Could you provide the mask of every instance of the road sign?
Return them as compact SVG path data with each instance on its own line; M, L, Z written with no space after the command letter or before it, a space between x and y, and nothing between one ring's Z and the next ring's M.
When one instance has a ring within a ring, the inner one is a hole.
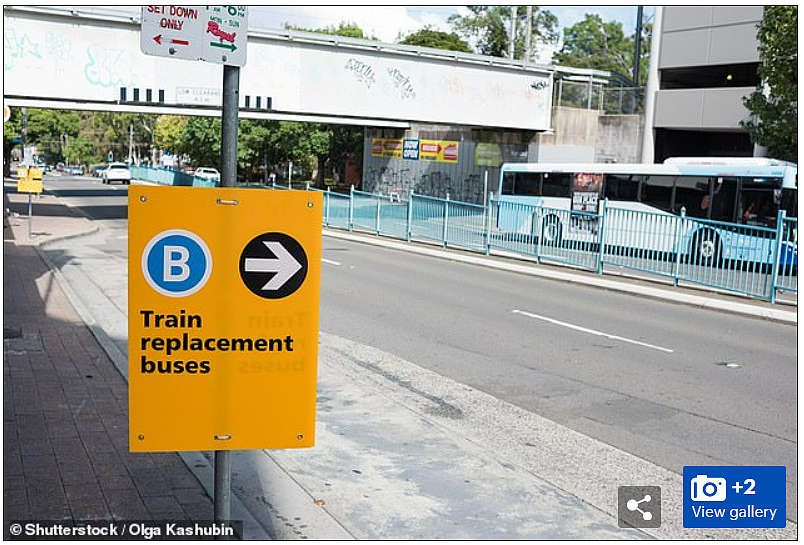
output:
M247 6L207 6L202 39L203 45L201 59L205 61L234 66L244 66L246 62L247 44Z
M251 240L241 254L239 271L244 284L255 294L263 298L276 299L284 298L296 291L303 283L306 277L308 266L307 257L303 247L294 238L282 233L264 233Z
M171 6L143 6L140 42L142 52L150 55L189 60L197 60L201 58L201 34L204 22L206 9L201 6Z
M130 446L131 452L310 447L314 444L321 249L322 194L302 192L259 192L243 189L132 186L129 192L129 338Z
M246 6L144 6L142 10L142 21L140 41L142 53L150 55L189 60L200 60L233 66L244 66L246 62L248 22Z

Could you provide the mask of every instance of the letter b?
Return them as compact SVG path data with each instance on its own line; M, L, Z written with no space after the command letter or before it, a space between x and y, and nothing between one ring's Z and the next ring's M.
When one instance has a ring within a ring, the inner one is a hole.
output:
M174 246L164 245L164 281L180 282L186 280L190 274L190 269L187 264L190 254L188 249L182 246Z
M152 374L155 370L155 362L148 360L143 354L141 362L141 372L144 374Z

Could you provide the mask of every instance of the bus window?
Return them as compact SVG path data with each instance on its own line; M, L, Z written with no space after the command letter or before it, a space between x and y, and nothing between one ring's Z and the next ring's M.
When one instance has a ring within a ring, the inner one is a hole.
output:
M715 221L728 222L735 222L735 204L737 192L738 178L730 177L720 177L714 179L714 184L711 205L710 204L711 212L710 218Z
M545 173L543 181L542 194L545 197L570 197L571 180L572 175L568 173Z
M686 214L691 217L700 218L708 218L710 209L710 178L706 177L692 176L679 176L676 180L675 190L672 211L675 213L680 213L682 207L686 209Z
M797 191L794 189L782 189L782 198L781 207L786 211L786 217L793 218L797 218Z
M636 202L638 199L639 184L641 176L636 175L618 174L609 174L605 176L605 187L604 194L605 198L614 201Z
M515 181L516 173L506 172L503 176L503 180L502 187L501 191L503 195L513 195L515 187Z
M541 173L517 173L514 191L514 195L533 196L540 196L541 192Z
M662 175L649 175L645 177L641 194L641 202L648 205L664 211L671 211L671 205L672 191L675 177Z
M744 178L742 184L739 197L739 214L738 221L745 224L766 227L776 227L776 216L782 197L780 188L775 187L776 184Z

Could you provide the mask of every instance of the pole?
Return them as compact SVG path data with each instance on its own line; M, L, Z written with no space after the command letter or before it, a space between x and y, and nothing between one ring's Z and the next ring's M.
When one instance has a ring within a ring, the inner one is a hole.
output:
M128 164L131 165L133 164L133 125L130 124L129 137L129 147L128 160Z
M221 141L221 187L236 187L237 171L237 146L239 95L239 87L240 67L224 65L223 82L223 101Z
M237 168L237 144L239 101L239 85L240 67L224 65L223 76L223 97L221 143L221 186L229 188L236 187ZM220 522L231 520L231 451L216 450L214 463L215 475L214 500L214 522Z
M532 56L532 38L533 30L532 26L533 12L533 7L529 5L526 8L526 16L527 20L526 23L525 46L524 61L527 65L531 62Z
M22 147L22 162L23 166L28 166L26 159L27 135L27 107L21 107L21 126L20 135Z
M641 163L654 163L655 155L654 127L655 95L659 88L658 65L662 29L663 6L659 5L655 7L648 76L645 92L644 125L642 142Z
M643 6L637 6L637 18L635 32L635 48L634 53L632 77L635 88L639 87L639 79L641 48L641 37L643 25Z
M510 22L509 45L509 59L514 60L515 50L516 21L517 11L517 6L511 6L511 18Z
M29 195L28 204L28 214L29 218L28 225L28 238L31 239L32 235L32 193L29 192L28 195Z
M635 33L635 47L633 65L632 77L634 85L632 111L632 113L636 113L637 109L639 78L641 50L641 38L643 22L643 6L637 6L637 19Z
M292 174L293 162L289 160L288 173L288 189L292 189Z

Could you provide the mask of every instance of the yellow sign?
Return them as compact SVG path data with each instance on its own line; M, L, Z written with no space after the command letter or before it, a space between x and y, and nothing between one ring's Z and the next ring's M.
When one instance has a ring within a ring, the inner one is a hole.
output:
M129 407L130 450L134 452L294 448L314 446L321 250L322 193L310 192L256 191L252 189L131 186L129 190Z
M42 193L43 189L43 183L41 179L20 178L22 179L18 179L17 188L17 193Z
M419 160L424 161L431 161L449 163L457 163L459 155L459 142L455 141L445 141L421 140L420 145Z
M376 156L394 158L402 158L403 143L403 139L392 139L372 138L372 156Z
M419 143L419 149L418 160L423 161L430 161L446 163L457 163L459 156L459 142L452 141L421 140ZM372 156L377 157L402 158L403 154L404 139L394 139L372 138Z
M20 193L42 193L43 189L42 174L41 170L37 168L17 168L17 174L18 178L17 191Z

